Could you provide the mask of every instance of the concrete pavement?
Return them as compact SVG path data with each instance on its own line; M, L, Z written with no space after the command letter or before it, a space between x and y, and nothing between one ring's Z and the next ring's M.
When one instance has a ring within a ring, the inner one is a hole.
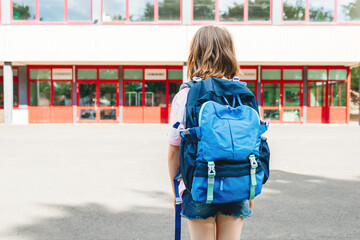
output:
M71 125L56 125L0 126L0 239L11 240L71 240L88 239L92 240L125 239L173 239L173 213L170 183L167 173L166 151L167 147L166 135L167 125L99 125ZM359 154L360 138L360 127L353 125L276 125L272 124L268 135L271 151L271 178L264 188L263 194L256 199L253 217L247 219L244 225L242 239L358 239L360 217L360 158ZM188 232L184 220L183 239L188 239Z

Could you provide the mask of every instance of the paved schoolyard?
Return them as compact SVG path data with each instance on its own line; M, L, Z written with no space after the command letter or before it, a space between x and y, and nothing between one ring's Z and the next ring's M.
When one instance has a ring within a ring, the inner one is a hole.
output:
M166 149L166 125L80 125L44 125L10 126L0 125L0 240L84 240L141 239L173 239L173 217L172 200L167 172ZM263 194L255 200L254 216L245 221L242 239L360 239L360 127L354 124L348 125L276 125L272 124L268 135L271 151L271 178L264 188ZM190 239L184 220L183 239Z

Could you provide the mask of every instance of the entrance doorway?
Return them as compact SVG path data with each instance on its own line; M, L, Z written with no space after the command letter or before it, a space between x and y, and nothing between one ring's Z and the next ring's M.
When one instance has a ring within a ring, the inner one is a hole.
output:
M182 71L182 66L124 66L123 71L123 104L123 123L168 123L172 101L179 88L182 83L183 72Z
M77 67L77 74L77 122L91 123L102 122L116 123L119 122L119 69L115 66L107 66L105 67Z
M303 100L303 69L294 67L281 69L269 67L262 69L262 79L261 90L262 94L261 103L261 112L264 120L272 122L289 122L298 123L302 122L302 118L303 114L302 110Z
M348 114L347 111L347 99L349 75L349 68L333 67L334 68L326 67L309 67L308 74L308 79L307 110L307 122L312 123L346 123Z

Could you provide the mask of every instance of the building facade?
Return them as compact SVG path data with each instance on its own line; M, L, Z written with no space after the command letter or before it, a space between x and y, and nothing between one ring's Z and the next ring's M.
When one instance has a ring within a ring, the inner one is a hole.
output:
M172 100L182 82L186 81L186 64L191 38L201 25L214 24L224 26L232 33L242 74L240 78L257 97L262 118L275 123L348 123L350 99L350 68L360 65L360 0L53 0L0 0L0 121L11 124L44 123L167 123Z

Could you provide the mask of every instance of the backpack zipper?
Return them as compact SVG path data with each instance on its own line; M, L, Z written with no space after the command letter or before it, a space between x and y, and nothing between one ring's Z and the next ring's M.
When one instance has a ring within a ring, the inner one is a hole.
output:
M204 108L207 103L211 102L212 101L208 101L204 103L203 103L200 109L199 114L199 121L198 119L199 122L198 123L200 128L201 124L201 121L202 115Z

